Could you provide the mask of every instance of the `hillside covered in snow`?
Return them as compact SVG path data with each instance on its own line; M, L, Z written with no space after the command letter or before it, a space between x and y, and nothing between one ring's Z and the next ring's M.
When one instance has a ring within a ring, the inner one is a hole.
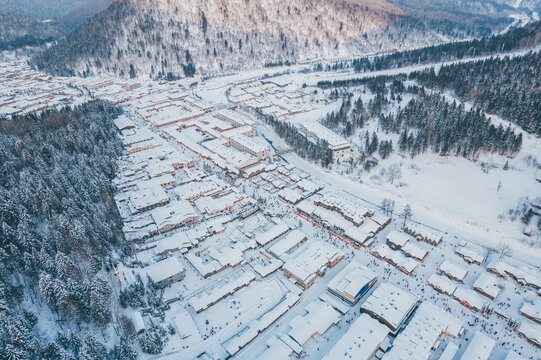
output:
M196 74L205 76L221 74L244 69L284 64L310 59L344 57L437 44L453 40L489 35L495 30L506 25L503 19L489 21L470 16L429 16L413 12L388 3L368 0L358 1L329 1L313 2L305 0L277 0L261 2L231 0L223 1L167 1L126 0L116 2L107 9L88 21L53 47L43 52L32 61L36 67L53 74L87 76L91 74L106 73L132 78L137 76L172 79Z

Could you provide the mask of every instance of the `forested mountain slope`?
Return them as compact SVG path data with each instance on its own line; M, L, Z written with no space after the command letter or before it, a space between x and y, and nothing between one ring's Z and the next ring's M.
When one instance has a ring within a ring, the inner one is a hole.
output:
M413 50L375 57L370 59L362 58L354 60L353 64L355 71L360 72L397 68L410 65L423 64L428 64L437 62L454 60L477 56L491 55L525 49L533 48L541 44L541 21L535 21L522 27L511 30L502 34L489 36L478 39L456 42L452 42Z
M60 75L76 74L85 75L107 72L127 77L139 75L155 78L173 78L198 74L207 75L288 62L309 58L348 56L391 49L427 45L463 38L490 34L493 28L482 22L459 22L405 14L401 9L385 2L370 0L328 0L315 2L307 0L275 0L262 2L239 0L205 1L185 0L125 0L116 2L106 10L89 20L57 45L37 56L32 62L40 69Z
M535 0L525 0L521 1L513 0L390 0L388 1L402 8L412 11L421 11L427 13L435 13L448 12L453 13L458 16L466 14L474 16L478 15L491 16L497 18L507 16L516 12L517 8L520 10L529 12L540 8L541 4Z
M95 101L72 109L16 117L11 120L0 120L0 357L4 359L105 359L105 349L95 334L108 334L114 314L111 302L112 289L99 272L108 268L113 254L122 252L123 240L120 221L113 198L113 187L111 181L116 172L116 160L123 148L112 121L121 110L101 101ZM101 357L90 357L89 352L101 352Z
M115 0L88 0L87 2L71 10L62 17L58 19L57 23L63 34L67 34L74 30L83 23L89 18L93 16L107 8Z
M423 70L394 76L382 76L379 81L414 80L418 84L437 91L449 91L461 101L468 102L487 113L498 115L504 119L516 124L526 131L541 136L541 80L539 76L541 72L541 58L538 51L531 51L523 55L492 57L483 60L459 62L439 67L437 71L434 67L428 67ZM319 87L349 88L373 82L364 78L337 81L323 81L318 83ZM385 90L377 88L380 93Z
M541 57L537 51L525 56L494 58L473 62L459 63L441 67L437 74L434 70L412 73L410 77L427 86L442 89L449 89L463 101L470 101L487 112L496 114L517 124L527 131L541 136L541 76Z
M14 14L0 13L0 50L14 49L24 46L31 46L40 45L46 42L52 41L58 37L60 33L59 30L54 23L38 21L28 17Z
M65 15L70 11L91 0L0 0L0 8L3 11L27 16L38 20L57 19Z

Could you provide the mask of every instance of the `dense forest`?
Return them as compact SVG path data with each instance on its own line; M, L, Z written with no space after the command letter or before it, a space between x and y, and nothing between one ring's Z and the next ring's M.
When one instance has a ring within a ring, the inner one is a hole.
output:
M476 106L487 112L496 114L519 125L526 131L541 136L541 76L541 57L538 52L531 52L524 56L493 58L474 62L458 63L441 67L437 74L434 70L411 73L409 77L428 87L442 89L450 89L463 101L470 101Z
M262 114L258 109L258 116L266 123L272 126L275 132L290 146L294 148L296 153L301 157L312 161L324 167L328 167L333 161L332 153L327 142L322 140L315 142L309 140L304 134L300 132L298 128L288 122L277 120L274 116Z
M11 50L27 46L38 46L54 40L60 35L60 31L54 23L50 22L42 22L24 16L12 14L0 13L0 50Z
M352 93L345 93L345 97L339 110L329 114L322 120L322 124L348 137L354 134L357 129L362 129L367 119L377 119L379 129L385 133L393 133L401 135L396 148L401 152L410 154L412 157L429 150L442 155L451 155L474 158L483 153L513 154L521 150L523 135L514 133L510 127L494 126L480 108L466 110L464 104L451 103L444 96L427 91L424 87L404 85L405 75L396 76L381 76L357 80L357 86L364 85L374 96L365 106L360 97L354 102L351 101ZM365 155L371 155L377 151L384 159L395 150L391 141L379 141L376 132L370 136L365 132ZM390 109L392 103L394 107L407 93L414 96L403 108Z
M407 51L386 55L376 57L372 59L366 58L357 59L353 61L353 66L356 72L363 72L403 67L418 64L423 64L460 59L469 57L495 54L533 47L541 43L541 21L535 21L523 27L516 28L502 34L467 41L453 42Z
M88 0L53 0L55 1L47 0L0 0L0 7L3 11L15 14L19 14L39 20L57 19L65 15L74 9L88 2Z
M384 131L400 132L399 149L414 155L430 150L441 155L453 155L467 157L475 157L484 152L504 154L512 154L520 151L522 144L522 134L516 135L509 127L505 128L501 125L495 127L479 108L466 111L463 104L457 105L454 101L451 105L443 96L436 94L426 94L421 90L417 97L411 100L405 108L399 110L395 116L379 116L379 124Z
M379 76L375 78L360 78L345 80L319 82L318 86L324 89L342 88L347 89L362 86L367 86L375 93L381 96L387 82L392 90L398 81L414 80L419 84L438 91L449 90L462 101L467 101L487 113L498 115L504 119L515 123L531 134L541 135L541 80L539 76L541 72L541 58L538 52L530 52L521 56L492 57L487 59L453 64L442 66L438 72L431 68L420 71L412 72L408 75L403 74L397 75Z
M111 265L114 254L122 254L124 250L121 222L114 200L114 188L111 181L117 170L116 160L123 149L112 120L122 111L107 102L93 101L77 107L15 117L11 120L0 120L0 355L1 359L134 359L136 354L127 342L120 343L109 355L104 345L107 340L104 335L111 332L111 323L115 321L112 290L104 275Z

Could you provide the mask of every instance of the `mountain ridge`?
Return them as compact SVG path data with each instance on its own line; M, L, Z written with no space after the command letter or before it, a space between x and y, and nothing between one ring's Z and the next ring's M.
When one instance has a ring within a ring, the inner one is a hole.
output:
M94 16L56 45L35 57L31 62L35 67L56 75L86 75L108 73L123 77L145 76L170 79L197 74L205 76L244 69L260 68L266 65L293 62L309 58L351 56L387 50L431 45L491 33L491 29L483 25L460 26L449 21L421 19L406 15L392 5L380 4L371 9L374 0L329 0L314 5L310 0L274 0L261 3L242 0L170 0L121 0L115 2L104 11Z

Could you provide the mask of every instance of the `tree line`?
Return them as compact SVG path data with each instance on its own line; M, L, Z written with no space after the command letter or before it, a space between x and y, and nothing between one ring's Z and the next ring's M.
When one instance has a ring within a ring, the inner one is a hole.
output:
M452 90L461 101L470 101L476 106L487 112L496 114L515 123L528 132L541 136L541 77L541 57L538 52L531 52L523 56L496 58L496 57L473 62L459 63L444 66L436 73L433 68L427 71L421 71L410 74L409 78L415 80L419 83L432 88Z
M0 121L0 352L5 359L109 359L135 359L136 353L127 342L118 343L110 354L98 337L98 330L107 331L114 319L112 289L101 274L109 269L114 260L111 253L121 254L125 251L120 218L114 200L114 188L111 181L117 172L116 160L122 151L122 144L112 120L122 111L108 102L96 100L76 107L18 116ZM39 314L53 314L53 325L49 325L48 338L42 338L37 330Z
M320 139L316 141L311 140L304 134L300 132L298 128L286 121L281 121L270 115L264 115L258 108L257 110L258 116L266 123L270 125L279 136L290 146L294 148L296 153L301 157L312 161L324 167L328 167L332 163L333 159L332 149L330 150L328 142Z
M352 66L356 72L364 72L403 67L418 64L424 64L461 59L469 57L498 54L504 52L509 52L520 49L525 49L533 47L541 43L541 21L535 21L524 26L513 29L502 34L494 35L472 40L446 43L413 50L405 51L387 55L377 56L373 58L362 58L353 60Z
M466 110L464 104L450 103L442 95L425 93L422 88L417 97L412 99L403 109L399 109L395 115L379 116L379 124L383 130L400 133L399 150L403 152L407 152L413 156L430 150L441 155L452 155L466 157L476 157L482 153L498 153L502 155L509 155L519 152L522 146L522 134L515 134L510 127L494 126L484 113L478 108Z
M401 135L396 148L390 140L381 141L375 132L370 136L369 132L364 132L364 154L369 157L377 151L383 160L396 150L415 156L429 150L442 155L452 155L473 158L484 152L510 155L519 152L522 146L522 134L516 134L510 127L494 126L480 107L474 107L467 111L463 103L451 102L442 95L428 91L425 87L411 84L406 87L404 83L409 78L402 74L393 76L380 76L355 80L354 84L369 90L373 95L365 106L360 96L352 103L353 92L345 92L342 104L338 111L329 114L321 121L324 125L347 137L352 136L358 129L362 129L367 119L377 119L379 129L385 133L393 133ZM414 97L402 108L398 104L394 110L390 105L399 103L405 95ZM335 86L335 82L322 84L325 86ZM349 80L348 86L352 86Z
M521 56L494 57L482 60L444 65L437 72L432 68L416 71L409 74L387 75L365 78L318 82L318 86L324 89L341 88L350 89L356 87L364 86L377 95L374 105L377 114L377 108L384 105L383 88L389 86L392 101L394 96L400 97L400 92L405 90L404 81L413 80L418 84L437 90L450 90L462 101L466 101L488 113L492 113L516 124L526 131L541 136L541 81L538 76L541 72L541 58L538 52L530 52Z

